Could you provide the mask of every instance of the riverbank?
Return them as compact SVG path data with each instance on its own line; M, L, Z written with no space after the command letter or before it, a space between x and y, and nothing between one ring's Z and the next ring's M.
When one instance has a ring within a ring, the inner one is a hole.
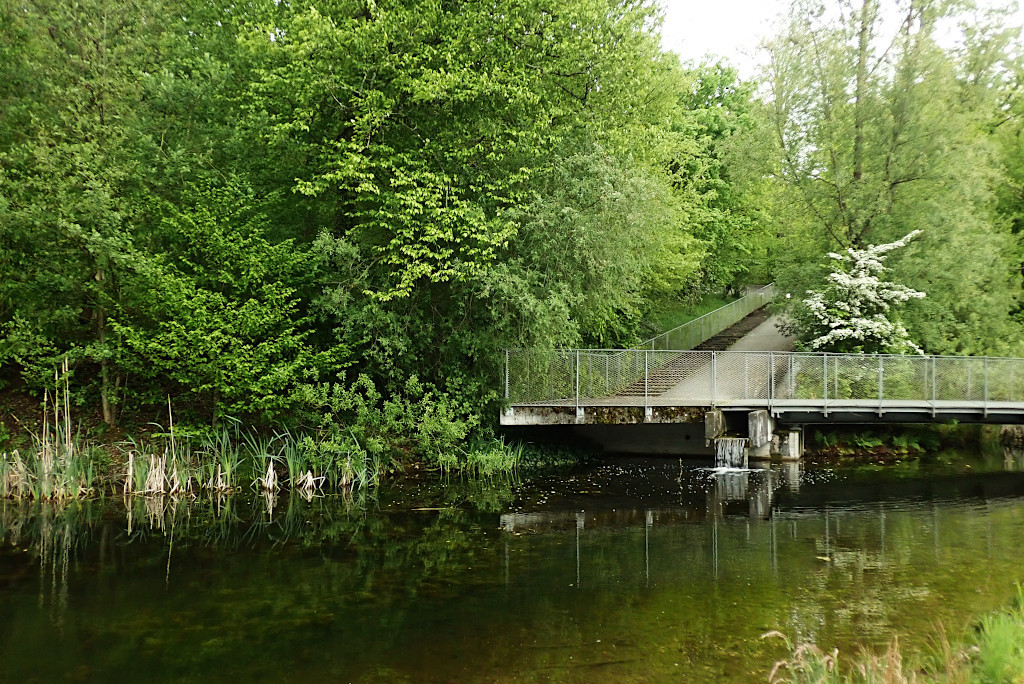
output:
M805 447L805 459L811 462L833 466L844 466L870 464L883 466L900 464L921 459L940 458L952 451L963 450L979 450L985 452L997 452L1002 442L999 427L972 425L950 424L946 425L915 425L875 428L853 428L841 426L823 427L808 432Z
M865 650L853 655L841 654L837 648L826 652L813 643L794 643L784 633L774 630L763 635L761 639L779 639L792 651L787 658L776 661L768 678L769 684L847 684L864 683L906 684L919 681L954 683L997 684L1024 681L1024 591L1018 583L1014 601L1004 609L976 616L962 634L953 639L940 624L932 637L930 649L905 657L898 636L894 636L885 649L877 653Z
M419 457L410 450L397 448L385 439L360 439L356 431L250 427L236 420L225 420L215 427L177 426L169 403L165 415L166 427L155 422L110 431L96 416L90 424L75 417L66 388L39 404L23 394L6 391L0 416L0 498L61 501L107 495L140 496L158 495L193 496L202 493L224 494L244 490L274 494L283 488L307 496L346 493L353 488L378 486L383 480L405 472L435 471L444 474L465 474L483 477L578 464L585 456L571 446L506 442L502 437L478 437L441 450L430 460Z

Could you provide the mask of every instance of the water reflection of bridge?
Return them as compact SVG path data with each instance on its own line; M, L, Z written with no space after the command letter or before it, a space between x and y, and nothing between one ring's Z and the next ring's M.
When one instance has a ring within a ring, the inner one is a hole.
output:
M708 484L703 509L692 506L660 506L641 510L626 508L600 508L589 511L573 511L559 510L501 514L501 528L507 532L531 532L588 527L619 527L637 524L642 520L645 525L696 523L744 513L752 519L765 519L769 517L777 488L784 485L790 492L800 491L801 463L788 461L774 471L767 462L759 469L717 472Z
M575 540L576 586L580 587L581 569L587 565L588 534L600 539L607 534L643 530L643 566L649 582L652 559L651 540L656 532L699 542L694 558L702 559L716 578L730 555L736 552L737 532L741 546L744 533L749 554L767 553L765 570L778 571L778 545L781 538L811 543L809 560L843 572L877 571L890 565L900 553L887 549L889 513L914 511L922 520L921 534L931 535L935 563L941 562L941 512L953 501L979 501L987 508L993 501L1024 499L1024 478L996 473L964 474L895 483L889 480L801 486L802 464L795 462L745 471L717 472L707 484L703 506L666 504L640 508L596 506L585 510L540 510L500 515L500 525L506 536L506 582L508 578L509 537L523 535L569 535ZM1024 473L1024 451L1005 451L1004 467L1007 472ZM877 549L862 548L865 519L874 519L873 534L877 536ZM857 518L856 544L850 547L847 523ZM727 538L728 553L719 546ZM896 483L898 492L886 494ZM670 530L690 530L681 535Z

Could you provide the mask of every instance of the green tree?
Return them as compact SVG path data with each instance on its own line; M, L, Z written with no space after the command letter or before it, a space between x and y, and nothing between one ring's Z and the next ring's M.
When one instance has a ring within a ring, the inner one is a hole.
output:
M253 30L245 40L259 73L248 102L250 130L261 132L272 157L288 161L301 200L316 214L319 230L312 249L323 258L323 294L314 300L324 327L331 329L339 366L368 375L385 392L402 392L402 378L415 375L429 385L451 388L478 410L493 393L500 348L511 345L604 342L632 338L648 290L657 283L689 280L696 270L687 248L701 249L678 214L665 168L665 124L675 113L676 66L661 57L653 29L657 17L647 3L598 1L548 3L507 0L497 3L464 2L456 6L409 3L367 8L363 3L327 2L292 10Z
M781 163L774 173L789 206L779 212L780 228L793 248L778 277L785 291L817 290L826 272L806 265L812 254L888 241L915 230L923 230L923 238L905 252L893 267L895 279L930 296L908 306L903 319L910 333L926 350L938 353L979 353L1009 350L1022 337L1009 318L1020 289L1014 271L1015 245L995 210L994 191L1001 179L983 124L985 113L964 95L956 52L941 49L935 40L943 22L964 17L962 4L937 2L899 2L885 12L876 0L845 0L836 4L802 0L793 5L788 30L767 46L771 60L766 73L770 119Z
M46 380L62 355L71 359L77 372L99 376L99 400L104 421L115 422L120 381L115 342L111 340L107 317L120 298L121 266L138 258L133 242L136 151L141 134L134 120L134 108L141 94L138 77L152 61L147 36L156 29L152 5L115 3L99 0L73 4L38 1L17 4L21 59L15 59L20 79L31 81L20 112L34 111L19 139L2 151L4 172L0 180L0 301L6 302L7 314L1 322L6 340L0 361L16 360L35 385ZM4 2L6 14L13 7Z
M300 382L314 380L322 363L307 342L311 323L296 295L296 286L316 274L307 253L289 241L272 243L265 238L266 219L252 190L236 180L222 185L203 185L187 188L181 209L160 202L151 210L160 217L159 250L121 276L125 297L110 323L122 340L122 366L144 388L139 397L144 403L159 404L162 392L190 395L208 408L214 422L225 416L273 420L295 405L294 391Z

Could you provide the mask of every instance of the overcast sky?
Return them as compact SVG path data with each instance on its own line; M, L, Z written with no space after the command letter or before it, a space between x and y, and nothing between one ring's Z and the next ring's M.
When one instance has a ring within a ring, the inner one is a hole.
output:
M706 54L728 57L730 62L739 68L743 77L753 76L755 49L761 36L771 34L773 20L789 4L783 0L660 0L666 12L662 33L663 48L676 52L685 60L698 60Z
M730 62L739 69L742 77L752 77L756 68L756 48L762 36L774 34L775 20L788 6L788 0L659 0L666 11L662 35L663 47L677 53L685 60L698 60L706 54L727 57ZM1024 24L1024 9L1017 12L1018 23ZM999 0L982 0L982 4L994 4Z

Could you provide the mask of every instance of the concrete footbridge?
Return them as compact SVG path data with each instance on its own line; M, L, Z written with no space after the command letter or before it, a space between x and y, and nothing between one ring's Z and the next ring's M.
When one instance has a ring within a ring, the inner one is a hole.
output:
M717 326L706 326L703 332L672 331L656 338L666 346L629 349L506 350L502 425L637 425L703 423L705 440L715 444L721 465L735 464L740 450L753 457L769 457L771 449L797 459L803 450L798 427L816 423L925 423L955 421L970 423L1014 424L1024 422L1024 359L1007 358L813 353L774 351L697 351L665 347L689 334L688 343ZM729 318L718 314L720 327L731 325ZM744 431L747 437L728 437Z

